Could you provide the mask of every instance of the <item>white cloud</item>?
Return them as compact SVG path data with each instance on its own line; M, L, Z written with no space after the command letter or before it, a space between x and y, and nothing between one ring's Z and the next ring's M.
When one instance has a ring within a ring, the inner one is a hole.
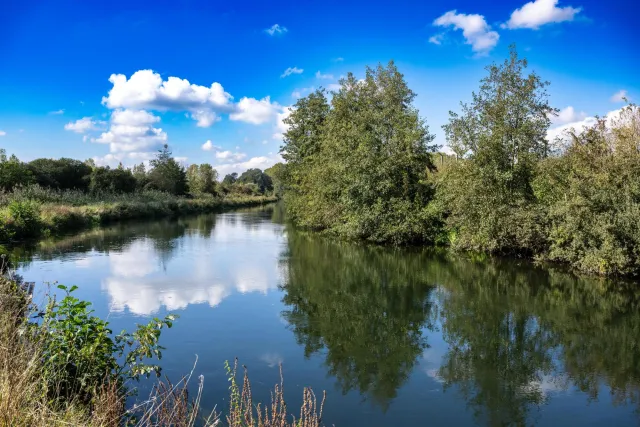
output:
M238 162L245 158L247 154L239 152L233 152L228 150L226 151L219 151L215 153L216 160L217 159L222 160L226 160L232 162Z
M620 103L625 102L625 98L630 101L631 99L628 94L626 90L621 90L617 92L610 98L610 101L616 103Z
M106 123L102 121L95 120L90 117L85 117L74 122L67 123L64 127L65 130L71 131L82 134L90 131L99 130L102 125L103 127Z
M326 86L329 91L339 91L341 87L341 85L337 83L332 83Z
M344 58L340 57L336 57L338 58L334 58L333 57L332 62L343 62L344 60Z
M570 6L557 8L558 0L535 0L527 3L519 9L515 9L507 23L502 25L503 28L515 29L524 28L537 30L543 25L551 23L558 23L573 20L576 14L580 12L583 8L574 8Z
M199 110L191 113L191 118L197 121L196 125L199 127L210 127L214 123L222 119L212 111L206 110Z
M282 112L278 113L277 116L275 132L271 138L278 140L283 140L283 134L287 132L289 127L284 121L290 115L293 110L291 106L283 108Z
M271 103L269 95L260 100L245 97L241 99L237 105L237 111L230 114L230 119L236 121L241 121L258 125L270 121L275 118L278 111L281 107L276 103Z
M332 79L335 77L331 74L323 74L319 71L317 71L315 75L316 78L319 79Z
M243 162L229 162L213 166L219 172L219 176L223 177L227 174L234 172L236 172L240 174L248 169L257 168L264 170L283 160L279 154L270 154L266 156L253 157Z
M567 131L574 130L579 133L597 123L597 119L594 117L588 116L590 117L585 117L581 120L576 121L553 127L547 131L547 140L553 144L558 137L562 141L566 139ZM622 108L608 112L604 117L606 121L607 125L611 125L614 120L619 118L622 111Z
M49 114L54 115L60 115L64 114L65 110L63 109L58 110L49 112Z
M119 109L114 111L111 116L111 122L109 130L101 134L98 138L92 139L92 142L110 144L110 153L125 152L132 152L155 148L167 142L167 134L160 128L153 127L154 124L160 121L160 118L144 110Z
M280 77L283 78L293 74L302 74L304 70L305 69L300 69L296 67L290 67L286 69Z
M5 131L1 131L0 129L0 136L5 136L6 134L6 132Z
M440 45L441 45L444 35L443 33L438 33L440 34L436 34L430 37L428 41L433 44Z
M106 97L102 98L102 103L111 108L145 109L163 111L190 111L192 118L198 121L198 126L205 127L209 126L215 122L217 113L228 113L234 111L233 98L230 94L226 92L220 83L215 82L209 87L192 84L187 80L176 77L169 77L164 82L161 75L150 70L138 70L128 79L124 74L112 74L109 79L113 86Z
M583 112L579 112L575 111L574 107L569 106L559 111L558 115L551 117L551 122L555 125L560 125L569 123L578 122L586 118L587 114Z
M92 157L97 166L109 166L113 167L118 165L120 163L134 163L147 162L152 159L156 156L156 152L132 152L124 153L110 153L103 156L98 156Z
M289 32L287 28L278 24L274 24L273 26L264 30L265 32L271 36L282 34Z
M491 27L486 22L484 16L476 14L458 14L455 9L446 13L434 21L434 26L447 27L453 26L455 30L462 30L465 43L472 46L472 50L478 54L487 54L491 49L497 45L499 39L499 35L496 31L491 31Z
M214 145L211 140L207 140L201 147L203 151L221 150L221 147Z

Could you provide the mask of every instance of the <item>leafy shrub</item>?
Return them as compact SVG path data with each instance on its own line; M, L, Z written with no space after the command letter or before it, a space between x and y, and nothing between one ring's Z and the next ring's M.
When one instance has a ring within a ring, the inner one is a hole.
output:
M71 294L78 288L61 286L57 287L66 293L64 297L59 303L54 299L50 300L41 323L33 326L37 336L42 339L42 358L43 366L42 375L47 384L46 388L49 395L56 398L62 404L78 400L87 404L105 383L115 382L119 387L129 380L136 380L143 376L149 377L153 373L159 375L160 369L159 365L145 363L146 359L161 358L163 348L158 343L162 327L171 327L175 316L171 315L162 320L155 318L146 325L139 325L137 330L132 333L124 332L114 336L107 322L93 315L89 302L78 300Z

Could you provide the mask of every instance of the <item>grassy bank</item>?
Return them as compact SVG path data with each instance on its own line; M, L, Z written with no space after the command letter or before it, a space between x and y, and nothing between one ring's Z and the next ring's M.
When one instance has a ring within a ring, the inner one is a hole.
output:
M92 315L90 304L73 297L73 289L60 288L67 295L58 300L47 298L45 303L39 306L34 305L20 283L3 276L0 280L0 426L75 426L102 427L123 425L147 427L167 426L294 427L320 427L324 397L319 405L312 390L304 388L299 420L287 413L283 391L282 374L272 393L272 403L267 407L252 401L251 388L246 369L240 383L236 381L238 364L226 365L229 384L228 404L223 413L203 413L200 406L204 380L201 375L196 387L187 387L193 373L173 383L167 379L157 381L149 397L136 396L133 387L139 379L160 374L161 347L159 341L161 330L172 326L175 316L152 320L146 325L139 325L135 331L113 335L107 322ZM198 389L194 397L189 395L189 389Z
M54 191L33 186L0 195L0 242L5 242L58 234L64 232L84 229L113 222L134 219L156 218L199 213L217 212L228 209L260 205L276 201L277 197L234 194L216 197L209 195L194 198L180 197L157 191L146 191L127 194L103 194L91 195L86 193L73 191Z

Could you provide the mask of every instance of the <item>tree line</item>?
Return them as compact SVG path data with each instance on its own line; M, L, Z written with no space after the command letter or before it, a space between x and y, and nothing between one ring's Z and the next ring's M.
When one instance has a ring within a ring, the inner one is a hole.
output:
M239 175L235 173L225 176L222 183L218 183L218 172L209 164L191 164L186 168L175 160L169 147L165 145L150 162L148 167L142 163L126 169L120 162L119 167L97 166L93 159L83 161L67 158L55 159L41 158L28 162L22 162L14 155L7 157L5 149L0 149L0 189L6 192L20 186L36 185L55 190L78 190L94 194L113 193L132 193L136 191L156 190L179 196L201 196L205 195L222 196L231 193L249 195L273 194L273 183L271 177L260 169L250 169Z
M546 89L549 84L534 72L527 72L528 65L512 45L509 57L501 64L491 64L470 102L461 104L459 112L450 112L450 119L443 128L453 155L440 154L426 123L412 103L415 96L394 63L367 69L365 79L359 80L351 73L340 81L340 88L329 98L323 88L297 101L285 123L289 124L280 153L286 162L271 169L277 186L283 192L288 212L296 224L351 239L360 239L377 243L445 245L456 249L515 255L568 263L581 270L608 275L637 275L640 271L640 107L630 103L614 116L598 118L593 126L570 130L552 142L546 135L558 110L550 105Z

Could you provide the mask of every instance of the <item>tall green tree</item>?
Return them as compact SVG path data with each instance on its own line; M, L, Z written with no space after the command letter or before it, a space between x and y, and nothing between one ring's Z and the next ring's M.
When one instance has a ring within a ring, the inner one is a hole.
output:
M449 169L442 182L441 194L450 213L449 224L454 232L453 245L466 249L488 250L494 252L524 252L543 247L543 219L540 212L536 210L532 183L537 163L549 154L549 145L545 136L550 124L550 117L558 111L549 106L546 88L549 83L544 81L535 73L525 74L527 61L518 57L515 46L511 46L509 58L501 65L493 64L487 67L488 75L482 80L479 92L473 94L471 104L462 103L461 113L450 112L450 122L444 126L448 144L453 149L460 160L456 166Z
M28 166L38 184L44 187L48 187L58 189L72 189L87 190L89 186L92 167L80 161L68 158L52 159L41 158L29 162Z
M290 117L290 129L285 135L285 144L282 149L283 157L292 153L304 153L302 167L297 169L293 166L289 181L295 188L293 194L294 217L298 223L315 228L328 229L345 237L366 239L377 242L406 243L433 241L435 236L426 206L434 193L425 180L427 171L434 168L431 157L433 136L413 104L415 96L394 64L390 62L386 67L367 68L365 80L358 81L352 73L340 81L341 87L333 96L330 109L323 120L317 119L317 136L306 128L305 117L322 117L323 110L321 100L315 103L309 101L299 102L298 107ZM312 107L318 109L315 113L303 111Z
M236 182L240 184L254 184L258 187L258 191L261 193L269 192L273 190L273 184L270 176L266 174L261 170L257 168L252 168L242 173L238 178Z
M215 194L215 186L218 174L216 170L209 164L205 164L198 165L193 164L188 167L186 173L190 192L194 194L202 193Z
M153 188L162 191L177 195L182 195L186 193L188 188L186 173L184 168L172 156L172 152L166 143L163 148L159 150L156 158L150 161L151 169L148 174L148 180L147 187Z

